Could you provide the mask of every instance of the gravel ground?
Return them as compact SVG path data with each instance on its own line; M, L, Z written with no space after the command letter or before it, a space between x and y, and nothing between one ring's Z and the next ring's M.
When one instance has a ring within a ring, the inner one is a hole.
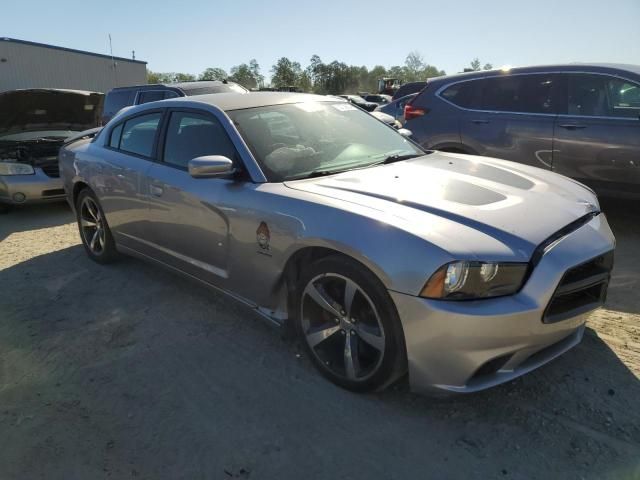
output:
M71 214L63 204L20 209L0 218L0 479L91 479L95 478L188 479L317 479L505 478L509 479L640 478L640 214L617 202L604 205L618 239L616 263L607 306L593 315L583 343L560 359L514 382L478 394L441 399L414 396L401 384L382 394L354 395L323 381L293 342L282 339L278 332L235 302L148 264L129 258L104 268L93 263L84 255Z

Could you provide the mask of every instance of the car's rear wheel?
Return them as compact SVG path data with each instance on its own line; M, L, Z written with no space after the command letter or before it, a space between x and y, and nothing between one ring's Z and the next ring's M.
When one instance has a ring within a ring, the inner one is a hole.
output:
M320 372L336 384L353 391L370 391L384 388L404 372L406 362L402 330L396 309L385 288L372 273L356 262L342 256L332 256L317 261L303 273L299 288L299 301L296 325L305 347Z
M117 257L117 251L104 213L94 193L88 189L83 189L78 196L76 206L77 221L80 234L84 247L89 257L93 260L99 263L104 264L113 262Z

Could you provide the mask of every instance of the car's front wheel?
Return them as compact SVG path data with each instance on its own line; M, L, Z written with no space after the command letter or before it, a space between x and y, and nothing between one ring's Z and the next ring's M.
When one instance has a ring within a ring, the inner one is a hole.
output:
M83 189L77 197L76 207L77 221L80 234L83 245L89 257L98 263L105 264L113 262L117 257L117 252L113 238L103 211L94 193L88 189Z
M306 349L322 374L338 385L353 391L371 391L383 388L403 374L406 369L405 353L402 329L395 306L381 282L368 270L353 260L340 256L331 256L315 262L303 273L298 290L299 294L298 314L296 318L296 326Z

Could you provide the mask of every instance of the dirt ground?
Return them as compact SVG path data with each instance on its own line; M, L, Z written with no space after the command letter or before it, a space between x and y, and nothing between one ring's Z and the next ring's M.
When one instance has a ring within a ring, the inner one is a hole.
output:
M235 302L148 264L130 258L105 268L92 263L84 254L71 213L63 204L17 210L0 217L0 479L161 479L417 479L421 478L592 479L640 479L640 213L619 202L604 206L618 240L616 264L606 308L593 315L583 342L558 360L511 383L478 394L441 399L416 397L402 384L377 395L357 395L343 391L322 379L293 342L282 339L279 332Z

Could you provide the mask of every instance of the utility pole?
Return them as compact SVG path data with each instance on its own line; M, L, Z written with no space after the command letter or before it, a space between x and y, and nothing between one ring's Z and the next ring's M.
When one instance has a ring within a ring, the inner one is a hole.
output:
M114 72L115 86L117 87L118 86L117 65L113 56L112 43L111 33L108 34L109 40L110 53L112 61L112 65Z

